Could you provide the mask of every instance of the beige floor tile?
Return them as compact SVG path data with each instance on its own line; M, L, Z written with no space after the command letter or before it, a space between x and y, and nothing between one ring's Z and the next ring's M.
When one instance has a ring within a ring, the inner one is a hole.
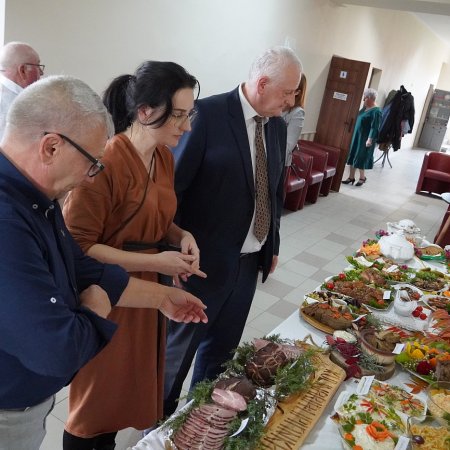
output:
M69 402L67 397L64 399L56 404L51 414L64 423L67 419L68 415L68 406Z
M294 288L298 286L305 280L305 276L299 274L291 271L286 268L282 266L275 271L271 276L271 279L276 280L288 286Z
M266 311L282 319L283 320L290 316L297 308L296 306L289 302L281 299L275 304Z
M40 450L58 450L62 449L62 440L64 429L64 423L51 414L47 417L46 426L46 435L42 444L41 445Z
M266 335L281 322L280 317L268 312L263 312L263 313L250 322L249 325L253 328L260 331L260 336Z

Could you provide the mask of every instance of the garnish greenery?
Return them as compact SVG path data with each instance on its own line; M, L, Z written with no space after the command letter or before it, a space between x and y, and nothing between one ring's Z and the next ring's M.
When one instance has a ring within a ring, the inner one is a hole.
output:
M310 376L315 370L311 360L315 352L314 350L308 350L297 358L292 364L289 363L279 368L275 377L275 393L277 400L303 390L310 385Z
M233 434L240 428L243 417L248 417L249 420L245 429L237 435L233 437L227 436L224 442L224 450L246 450L256 448L263 435L265 426L264 424L264 420L266 413L266 404L265 399L254 399L248 403L247 410L243 413L239 414L231 423L229 428L230 432L229 435Z

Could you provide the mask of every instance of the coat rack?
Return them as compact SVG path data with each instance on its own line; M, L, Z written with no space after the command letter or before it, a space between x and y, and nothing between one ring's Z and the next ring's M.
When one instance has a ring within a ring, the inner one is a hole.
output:
M378 162L381 158L382 160L381 162L382 166L383 168L386 160L387 160L389 164L389 165L392 169L392 165L389 159L389 151L392 147L392 145L390 144L380 144L378 148L384 153L378 158L374 161L374 164Z

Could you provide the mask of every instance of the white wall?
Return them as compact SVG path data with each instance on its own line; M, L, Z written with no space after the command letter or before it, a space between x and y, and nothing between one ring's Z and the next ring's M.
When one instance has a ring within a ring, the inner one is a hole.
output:
M402 84L413 93L416 103L416 122L418 122L429 84L437 84L443 63L450 64L450 49L411 14L357 6L340 7L327 0L79 0L6 0L5 42L12 40L22 40L31 43L39 52L47 73L66 73L82 78L100 93L114 76L133 71L139 63L146 59L173 60L183 65L200 79L202 88L201 97L229 90L245 79L250 64L254 57L269 46L285 43L286 37L302 59L308 82L305 131L315 130L331 56L335 54L346 58L367 61L382 71L380 86L380 102L391 89L398 89ZM412 145L414 133L406 138L405 145Z

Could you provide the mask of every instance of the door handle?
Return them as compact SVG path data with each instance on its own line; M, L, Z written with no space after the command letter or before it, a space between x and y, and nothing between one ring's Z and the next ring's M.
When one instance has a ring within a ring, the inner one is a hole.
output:
M348 125L348 132L351 132L353 121L355 119L351 118L350 121L351 122L344 122L345 125Z

